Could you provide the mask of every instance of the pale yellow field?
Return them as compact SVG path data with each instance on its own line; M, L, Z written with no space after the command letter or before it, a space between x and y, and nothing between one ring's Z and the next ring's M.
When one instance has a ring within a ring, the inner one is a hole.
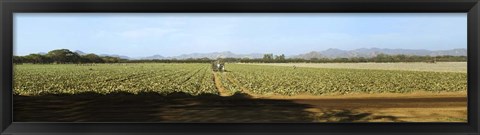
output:
M422 71L445 72L460 72L467 73L467 62L444 62L430 63L418 62L416 63L262 63L256 65L261 65L284 66L308 67L319 68L336 68L359 69L369 69L390 70L399 70L418 71Z

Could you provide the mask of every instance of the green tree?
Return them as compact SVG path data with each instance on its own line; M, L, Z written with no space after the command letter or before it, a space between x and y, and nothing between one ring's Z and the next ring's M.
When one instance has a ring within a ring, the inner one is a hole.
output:
M20 56L13 56L13 63L25 63L26 61L26 59L24 57Z
M53 50L47 53L47 56L55 63L73 63L80 62L81 58L78 54L67 49L56 49L58 50Z
M82 56L85 61L83 62L92 63L102 63L104 62L102 58L101 57L97 55L92 53L93 54L89 54Z
M38 63L49 63L49 61L48 57L45 56L40 54L31 54L24 57L26 60L24 61L31 63L37 64Z
M277 55L275 56L275 60L278 62L284 62L285 60L285 55L283 54L279 55Z
M105 56L101 58L103 59L103 61L107 63L116 63L121 62L121 59L117 57Z
M263 58L264 62L269 62L273 60L273 54L264 54L264 57Z

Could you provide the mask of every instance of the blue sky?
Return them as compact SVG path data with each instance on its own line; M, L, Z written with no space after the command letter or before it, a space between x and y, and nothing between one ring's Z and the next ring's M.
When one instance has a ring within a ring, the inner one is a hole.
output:
M45 52L61 48L99 54L116 54L137 57L149 56L158 54L164 56L173 56L190 53L203 53L225 51L230 51L236 53L269 53L290 55L336 48L346 50L365 48L415 49L442 50L467 47L467 18L466 13L300 13L264 13L260 14L242 13L133 13L126 14L120 13L14 13L14 48L15 55L27 55L31 53Z

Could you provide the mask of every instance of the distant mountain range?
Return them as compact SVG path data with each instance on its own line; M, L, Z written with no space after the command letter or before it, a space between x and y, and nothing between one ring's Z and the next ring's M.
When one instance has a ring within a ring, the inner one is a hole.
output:
M434 51L422 49L423 50L407 49L392 49L370 48L363 48L352 50L344 50L331 48L326 50L320 51L312 51L307 53L295 55L287 56L287 58L299 58L303 59L320 58L341 58L362 57L369 58L377 56L379 54L395 55L402 54L406 55L431 56L447 55L456 56L467 56L467 49L461 48L460 49L442 50ZM120 58L133 60L136 59L144 60L161 59L177 59L200 58L207 58L211 59L222 58L251 58L249 59L258 58L263 58L263 53L240 54L236 54L229 51L222 52L184 54L180 55L171 57L165 57L161 55L155 55L144 57L134 58L126 56L113 54L98 54L101 56L105 56L120 57ZM75 52L81 55L89 54L77 50ZM278 53L273 55L279 55Z
M467 49L456 49L446 50L432 51L428 50L398 49L391 49L369 48L362 48L348 51L346 50L335 49L331 48L320 52L314 51L308 53L291 56L293 58L311 59L312 58L341 58L362 57L369 58L377 56L378 54L397 55L402 54L406 55L431 56L448 55L455 56L467 56Z
M153 56L138 58L141 59L179 59L198 58L207 58L211 59L222 58L251 58L249 59L258 58L263 58L263 54L259 53L245 54L235 54L229 51L223 51L225 52L221 52L203 53L199 53L183 54L178 56L170 57L164 57L160 55L153 55Z
M133 59L127 56L122 55L110 54L96 54L100 56L105 56L116 57L124 59ZM90 53L87 53L81 51L78 50L74 51L74 52L80 55L86 55Z

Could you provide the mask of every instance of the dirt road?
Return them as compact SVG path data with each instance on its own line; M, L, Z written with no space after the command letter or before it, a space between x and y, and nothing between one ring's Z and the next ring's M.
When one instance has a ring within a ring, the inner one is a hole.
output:
M175 93L167 96L154 93L140 93L136 95L127 93L120 93L105 95L91 93L87 94L67 95L21 96L14 96L14 121L21 122L38 122L45 121L68 122L112 122L116 121L127 122L251 122L416 122L466 122L466 112L467 98L461 94L444 94L440 95L430 94L423 94L396 96L375 95L365 96L337 96L297 99L255 98L245 94L236 94L229 96L223 96L208 94L193 96L182 93Z
M346 121L393 122L412 122L416 121L421 122L466 122L467 116L467 98L459 94L453 94L449 96L443 95L443 96L423 94L421 95L410 95L409 97L403 96L368 97L317 99L291 99L296 103L312 105L312 108L306 109L314 114L317 121L341 121L348 122Z

